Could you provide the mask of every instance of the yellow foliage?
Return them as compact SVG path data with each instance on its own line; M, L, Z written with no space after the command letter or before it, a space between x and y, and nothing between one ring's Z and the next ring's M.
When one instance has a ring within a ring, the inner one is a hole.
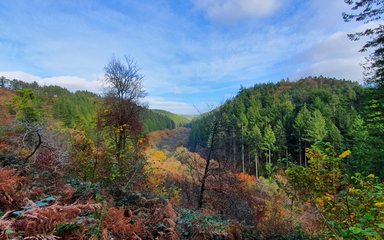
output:
M380 208L384 208L384 202L377 202L379 203L375 203L374 206Z
M353 187L352 187L348 189L348 192L352 194L355 194L357 192L355 188Z
M24 148L22 148L19 152L18 154L20 158L25 158L31 153L28 149Z
M351 151L349 150L347 150L345 151L339 155L339 158L343 158L341 159L348 157L351 153Z
M321 198L319 197L315 199L315 201L317 205L320 209L324 209L325 203L324 205L324 200Z
M366 177L373 179L375 178L375 175L374 174L370 174Z
M154 152L152 156L156 159L154 160L157 160L161 162L165 161L166 159L166 155L163 151L159 150L158 150Z

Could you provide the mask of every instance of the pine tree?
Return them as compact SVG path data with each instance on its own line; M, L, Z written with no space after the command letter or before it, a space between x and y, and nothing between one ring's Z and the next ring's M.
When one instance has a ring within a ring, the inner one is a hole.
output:
M299 112L296 117L294 121L293 127L295 130L297 138L298 136L299 148L299 161L300 165L302 165L302 161L303 145L305 146L305 142L307 138L307 133L306 129L308 125L311 115L310 111L307 108L306 104L304 104L304 105Z
M271 152L274 148L276 142L276 138L274 133L270 124L268 124L264 130L263 143L265 149L268 150L268 161L270 164L272 163L271 158Z
M308 123L308 127L306 129L306 138L310 143L314 143L318 141L321 141L325 138L327 134L326 123L324 118L319 110L315 110L311 115L310 119Z

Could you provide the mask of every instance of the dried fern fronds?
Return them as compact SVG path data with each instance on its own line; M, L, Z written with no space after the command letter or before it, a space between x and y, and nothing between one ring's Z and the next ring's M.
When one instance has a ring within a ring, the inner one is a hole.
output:
M132 216L129 216L128 212L124 209L118 209L113 207L108 209L108 212L103 222L102 226L104 231L104 235L107 235L105 230L107 230L113 234L113 236L119 239L132 239L135 234L140 235L145 231L145 227L142 220L134 220Z
M84 214L88 212L92 212L101 206L98 204L94 204L88 203L86 204L80 204L62 205L56 204L46 207L34 207L27 212L23 213L20 217L21 219L14 222L13 227L18 231L22 231L28 236L36 236L40 234L45 235L52 235L57 228L60 224L65 223L76 222L77 218L80 214Z
M53 235L45 235L37 234L39 235L26 237L25 236L24 240L57 240L61 238Z
M9 209L13 207L13 208L18 206L20 202L22 202L25 194L22 193L22 191L18 191L19 187L21 186L23 182L26 178L18 175L15 169L4 168L0 168L0 205L2 210L11 210Z

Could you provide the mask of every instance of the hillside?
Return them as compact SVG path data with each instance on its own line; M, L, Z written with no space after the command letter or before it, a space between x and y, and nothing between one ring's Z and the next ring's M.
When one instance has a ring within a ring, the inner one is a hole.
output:
M275 84L256 84L253 88L241 89L236 97L227 101L224 105L192 121L192 129L189 142L190 149L198 151L207 147L208 140L212 130L211 126L215 121L219 123L214 149L214 158L219 158L229 167L240 170L255 173L255 160L260 161L258 170L259 174L265 174L265 164L269 162L275 164L282 161L294 161L304 166L308 164L305 155L305 149L315 143L320 141L327 142L339 149L353 149L358 145L360 140L356 139L356 130L362 123L364 88L358 84L350 81L325 78L321 77L310 77L294 82L282 81ZM358 159L362 157L359 152L354 151ZM365 166L354 166L360 169Z
M0 115L2 116L1 118L0 125L3 126L10 124L12 122L13 118L9 112L7 105L7 101L8 103L15 95L15 93L6 89L2 88L0 88Z
M186 117L182 115L175 114L164 110L156 109L151 109L152 111L166 116L171 119L175 122L176 126L180 126L187 125L189 122L190 124L191 119Z
M32 89L36 98L36 107L43 111L45 116L50 118L52 120L59 120L65 127L72 128L78 128L83 130L92 135L92 131L96 126L96 114L102 101L101 97L93 93L85 91L81 91L71 92L64 88L57 86L40 86L36 83L28 83L18 80L8 80L7 87L1 89L2 104L5 104L11 101L17 90ZM182 116L162 110L158 110L144 109L141 116L142 123L144 132L148 132L166 129L173 129L180 126L186 126L190 121ZM7 111L5 107L1 107L1 111Z

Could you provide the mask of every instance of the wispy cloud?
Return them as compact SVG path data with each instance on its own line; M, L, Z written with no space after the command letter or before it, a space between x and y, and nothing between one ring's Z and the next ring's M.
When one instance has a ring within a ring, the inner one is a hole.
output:
M45 86L54 85L60 86L66 88L71 91L85 90L97 93L101 93L102 89L103 89L104 85L101 79L95 79L90 81L76 76L60 76L50 77L44 78L27 73L18 71L16 72L0 72L0 75L12 80L13 79L21 80L29 83L36 82L42 85L47 85Z
M151 109L161 109L169 111L174 113L181 114L186 114L184 113L193 114L197 114L197 111L195 107L191 104L181 101L172 101L159 97L148 97L147 96L146 101Z
M273 14L282 4L282 0L267 0L269 1L261 0L195 0L195 4L197 8L201 9L206 12L207 16L211 19L215 21L235 21L240 19L249 18L260 18L269 16Z
M351 42L347 37L347 33L343 32L337 32L328 37L323 39L305 51L299 54L298 60L304 65L301 68L297 69L293 76L294 79L304 77L309 75L314 76L321 75L329 77L342 78L349 79L354 81L363 82L363 70L360 64L364 61L364 54L359 53L360 44L356 42Z

